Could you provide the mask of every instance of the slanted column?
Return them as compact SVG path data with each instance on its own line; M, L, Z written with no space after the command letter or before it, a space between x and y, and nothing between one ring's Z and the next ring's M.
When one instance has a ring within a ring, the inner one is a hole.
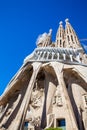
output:
M40 55L40 51L39 52L38 50L37 55Z
M70 61L73 62L73 59L71 53L70 56Z
M20 107L16 116L14 120L11 124L9 128L7 129L12 130L22 130L23 128L24 123L27 110L29 105L31 93L35 83L37 74L38 74L39 70L41 66L41 63L34 63L32 64L33 66L33 73L30 81L28 86L24 97Z
M38 57L38 61L40 59L43 52L41 51Z
M66 60L66 55L67 54L63 53L63 59Z
M63 65L58 63L59 62L54 62L56 63L51 63L51 65L55 71L58 81L59 85L61 86L64 93L64 95L66 102L66 106L67 110L66 108L67 114L67 119L70 121L69 124L66 124L66 129L69 130L79 130L77 124L75 116L72 108L72 104L71 104L70 100L66 87L64 80L63 73Z
M59 53L57 53L57 58L59 61Z
M50 52L47 52L47 56L46 60L48 60L48 59Z
M52 53L52 61L54 58L55 53L53 51Z
M47 72L46 71L48 70L45 70L45 80L44 84L45 90L45 96L43 110L41 120L41 128L45 129L44 128L47 126L45 125L49 126L49 124L47 122L47 115L48 115L53 112L50 110L50 108L52 105L52 98L54 95L56 90L55 79L54 81L55 77L53 75ZM50 119L51 121L53 120L51 119Z
M44 51L42 57L40 58L44 59L46 52L47 51Z
M80 55L79 53L76 57L79 63L81 63L80 56Z

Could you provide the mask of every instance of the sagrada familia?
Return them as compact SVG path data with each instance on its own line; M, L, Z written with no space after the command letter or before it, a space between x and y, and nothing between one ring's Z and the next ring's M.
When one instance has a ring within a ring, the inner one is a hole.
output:
M37 46L33 52L28 56L24 60L23 64L15 75L8 84L4 92L0 98L0 130L45 130L49 128L61 128L61 130L87 130L87 56L75 32L68 19L65 20L66 24L64 29L62 22L59 23L59 27L56 36L55 42L52 41L52 31L50 28L49 33L45 33L39 36L36 42Z

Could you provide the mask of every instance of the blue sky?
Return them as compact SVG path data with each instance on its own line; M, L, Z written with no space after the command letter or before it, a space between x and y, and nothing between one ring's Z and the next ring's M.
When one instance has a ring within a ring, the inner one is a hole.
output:
M2 94L5 88L10 80L18 70L21 66L25 57L33 51L36 46L36 40L39 34L41 34L45 32L48 32L51 27L53 30L52 36L53 42L55 39L55 37L57 29L59 25L59 21L63 21L67 18L69 18L70 22L75 30L79 38L79 39L86 38L87 38L87 0L0 0L0 95ZM86 46L84 47L87 48L87 41L81 43Z

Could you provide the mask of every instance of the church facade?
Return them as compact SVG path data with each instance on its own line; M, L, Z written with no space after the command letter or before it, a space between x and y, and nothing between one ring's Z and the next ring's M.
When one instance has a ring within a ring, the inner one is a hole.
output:
M62 22L59 23L59 27L56 36L55 42L52 41L52 29L49 30L49 33L45 33L39 36L37 40L37 48L28 56L24 59L24 63L15 75L11 80L7 86L6 89L0 98L0 130L44 130L50 128L61 128L61 130L87 130L87 56L84 51L76 34L68 19L65 20L66 24L64 29Z

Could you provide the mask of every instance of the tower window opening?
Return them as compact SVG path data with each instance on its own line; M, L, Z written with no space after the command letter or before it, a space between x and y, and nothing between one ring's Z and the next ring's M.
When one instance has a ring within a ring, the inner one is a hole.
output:
M58 41L57 39L57 43L58 45Z
M62 45L62 41L60 39L60 48Z
M71 33L71 29L69 28L70 33Z
M63 43L63 47L65 47L65 40Z
M60 38L61 36L61 31L60 33Z
M68 41L70 41L69 35L68 37L67 35Z
M71 39L73 42L73 36L71 34Z

